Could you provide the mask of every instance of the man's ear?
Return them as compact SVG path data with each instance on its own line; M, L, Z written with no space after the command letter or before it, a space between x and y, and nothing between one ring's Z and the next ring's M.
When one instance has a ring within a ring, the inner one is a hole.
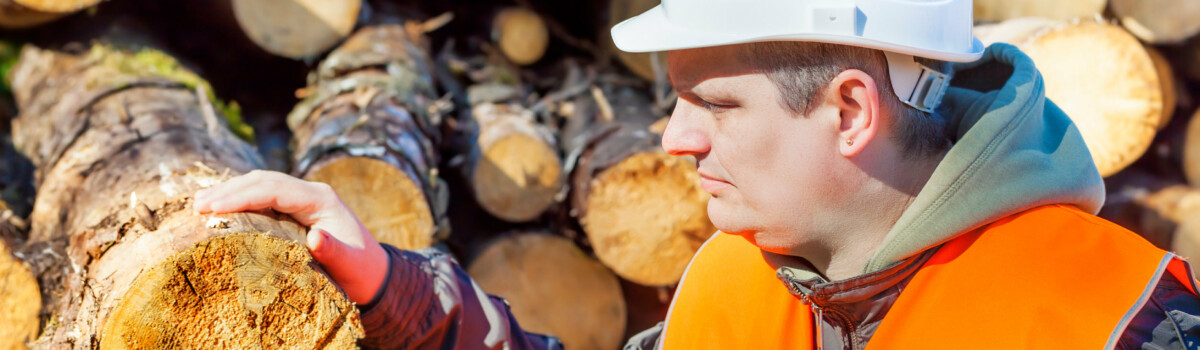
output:
M839 144L839 151L843 156L852 157L858 155L874 139L881 124L880 106L881 101L875 80L865 72L855 69L849 69L840 73L830 82L826 95L826 103L837 109L839 121L838 128Z

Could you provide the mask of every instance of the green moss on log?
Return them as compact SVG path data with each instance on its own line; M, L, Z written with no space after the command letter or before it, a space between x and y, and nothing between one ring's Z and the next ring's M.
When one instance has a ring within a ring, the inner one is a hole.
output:
M131 53L102 44L94 44L86 59L100 61L100 64L113 68L119 72L135 77L157 76L180 83L192 89L202 87L213 107L223 115L228 123L228 127L241 139L253 143L254 137L253 128L243 121L240 106L234 101L225 102L217 98L210 83L193 72L184 67L174 58L158 50L146 48ZM88 83L98 83L96 80Z

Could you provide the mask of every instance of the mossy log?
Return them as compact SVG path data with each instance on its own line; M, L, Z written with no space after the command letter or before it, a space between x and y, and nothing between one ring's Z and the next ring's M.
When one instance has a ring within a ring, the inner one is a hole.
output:
M626 319L626 307L618 280L608 269L584 253L569 239L545 233L529 232L505 236L490 244L473 262L467 271L485 292L503 297L509 302L513 314L523 329L531 332L554 335L559 338L567 349L617 349L622 345Z
M618 275L633 282L650 286L672 285L678 281L695 251L715 230L707 216L708 194L699 187L699 178L694 158L670 156L661 148L661 135L649 129L661 118L654 113L648 96L632 88L611 86L603 88L593 86L590 94L579 95L571 101L573 114L567 118L562 138L568 156L570 215L577 218L598 258Z
M26 47L9 75L21 113L14 121L14 143L37 167L38 195L30 219L32 232L20 252L32 266L41 287L44 329L34 348L118 349L127 348L350 348L363 333L355 308L312 261L303 245L305 229L283 216L270 212L197 216L189 206L194 191L263 166L252 148L230 132L204 81L164 55L145 52L130 54L98 46L80 56Z
M317 56L329 49L348 36L355 27L362 5L362 0L230 0L237 21L244 34L265 51L284 57L299 59Z
M429 63L418 32L398 25L363 28L327 57L310 77L310 85L302 92L307 95L288 116L288 123L294 134L294 176L330 184L377 240L404 249L419 249L428 247L449 232L445 217L448 194L446 187L438 175L438 157L435 147L438 142L439 113L430 109L436 100L429 71Z
M509 222L525 222L536 218L555 203L555 197L562 187L563 169L556 142L552 131L534 120L533 112L523 106L517 97L515 88L501 84L478 84L468 90L469 100L472 105L471 118L472 125L467 130L470 147L466 154L462 168L464 177L470 185L477 201L488 213Z
M1113 24L1089 20L1058 22L1035 19L1031 20L1019 20L997 24L1001 28L983 28L977 32L983 42L1006 42L1020 47L1035 63L1044 80L1046 96L1064 111L1078 127L1102 176L1108 177L1129 166L1146 152L1164 118L1169 118L1164 110L1164 87L1162 80L1172 77L1161 77L1153 58L1144 45L1122 28Z

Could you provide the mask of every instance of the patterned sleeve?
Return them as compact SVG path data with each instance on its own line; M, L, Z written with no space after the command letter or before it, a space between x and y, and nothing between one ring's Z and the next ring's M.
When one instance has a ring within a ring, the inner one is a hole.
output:
M1155 350L1178 349L1200 349L1200 298L1190 292L1182 282L1169 273L1164 273L1146 304L1135 316L1123 333L1117 345L1117 349L1140 349Z
M366 336L359 344L367 349L562 349L557 338L524 332L520 328L504 300L484 293L450 256L432 249L417 251L406 251L384 244L389 256L389 272L383 286L372 302L359 307Z

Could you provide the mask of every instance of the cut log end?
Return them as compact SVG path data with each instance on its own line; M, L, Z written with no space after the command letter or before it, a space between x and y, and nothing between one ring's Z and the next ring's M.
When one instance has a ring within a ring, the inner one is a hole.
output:
M356 23L361 5L361 0L233 0L232 5L237 22L247 37L266 51L280 56L299 59L314 56L328 49L350 34Z
M101 0L11 0L12 2L30 9L37 11L49 13L70 13L76 11L98 4Z
M626 324L626 307L617 278L602 265L586 255L568 239L541 233L525 233L506 237L490 245L471 265L468 272L485 292L501 296L509 302L513 314L524 329L537 333L551 334L560 338L567 349L615 349L620 347Z
M539 61L544 54L549 43L549 35L545 23L537 13L523 8L510 8L499 11L493 21L493 36L502 53L514 63L520 65L527 65Z
M66 15L59 13L50 13L37 11L17 5L10 4L6 4L4 0L0 0L0 28L20 29L37 26L54 20Z
M1158 74L1163 105L1162 114L1156 129L1161 130L1167 126L1174 114L1178 98L1176 88L1175 75L1168 60L1156 49L1147 45L1145 49L1152 61Z
M8 245L0 241L0 339L4 339L4 344L0 344L0 350L17 349L25 349L25 344L37 337L39 328L39 311L41 307L41 297L37 282L27 265L14 257Z
M1080 21L1049 30L1021 47L1033 60L1044 77L1047 97L1054 101L1076 124L1085 141L1102 176L1112 175L1136 161L1150 146L1163 114L1163 96L1157 71L1151 58L1139 41L1119 27L1106 23L1091 21ZM1095 72L1109 72L1099 76Z
M1200 32L1200 22L1194 19L1200 15L1200 3L1190 0L1147 1L1142 0L1111 0L1111 9L1114 15L1121 20L1122 25L1136 36L1147 42L1157 44L1178 43Z
M1183 171L1188 183L1193 186L1200 186L1200 111L1197 111L1191 118L1188 124L1183 149Z
M1068 20L1083 17L1089 17L1103 12L1108 0L1064 0L1054 1L1032 0L974 0L973 8L974 20L988 22L1005 20L1022 17L1038 17L1059 20Z
M555 195L561 186L562 176L562 166L556 153L547 143L531 135L520 133L512 133L496 141L483 150L481 159L477 163L471 180L477 200L486 211L502 219L514 222L528 221L536 217L553 204Z
M435 233L433 217L421 186L402 171L383 161L364 157L344 157L330 161L311 170L303 177L307 180L328 183L379 242L390 244L399 248L413 250L431 247Z
M1171 247L1174 252L1179 255L1186 258L1195 258L1200 257L1200 211L1193 211L1190 215L1186 217L1181 221L1174 234Z
M122 299L106 322L100 347L107 349L184 347L199 344L214 348L256 348L265 345L276 348L351 349L363 333L356 309L323 274L312 268L310 256L305 248L296 243L256 233L240 233L212 238L174 255L147 270L135 280L128 294Z
M622 277L642 285L661 286L674 284L678 281L695 251L715 230L707 215L708 194L699 188L699 177L694 163L685 158L671 156L661 152L648 152L634 155L603 171L592 181L584 215L581 222L598 258Z

